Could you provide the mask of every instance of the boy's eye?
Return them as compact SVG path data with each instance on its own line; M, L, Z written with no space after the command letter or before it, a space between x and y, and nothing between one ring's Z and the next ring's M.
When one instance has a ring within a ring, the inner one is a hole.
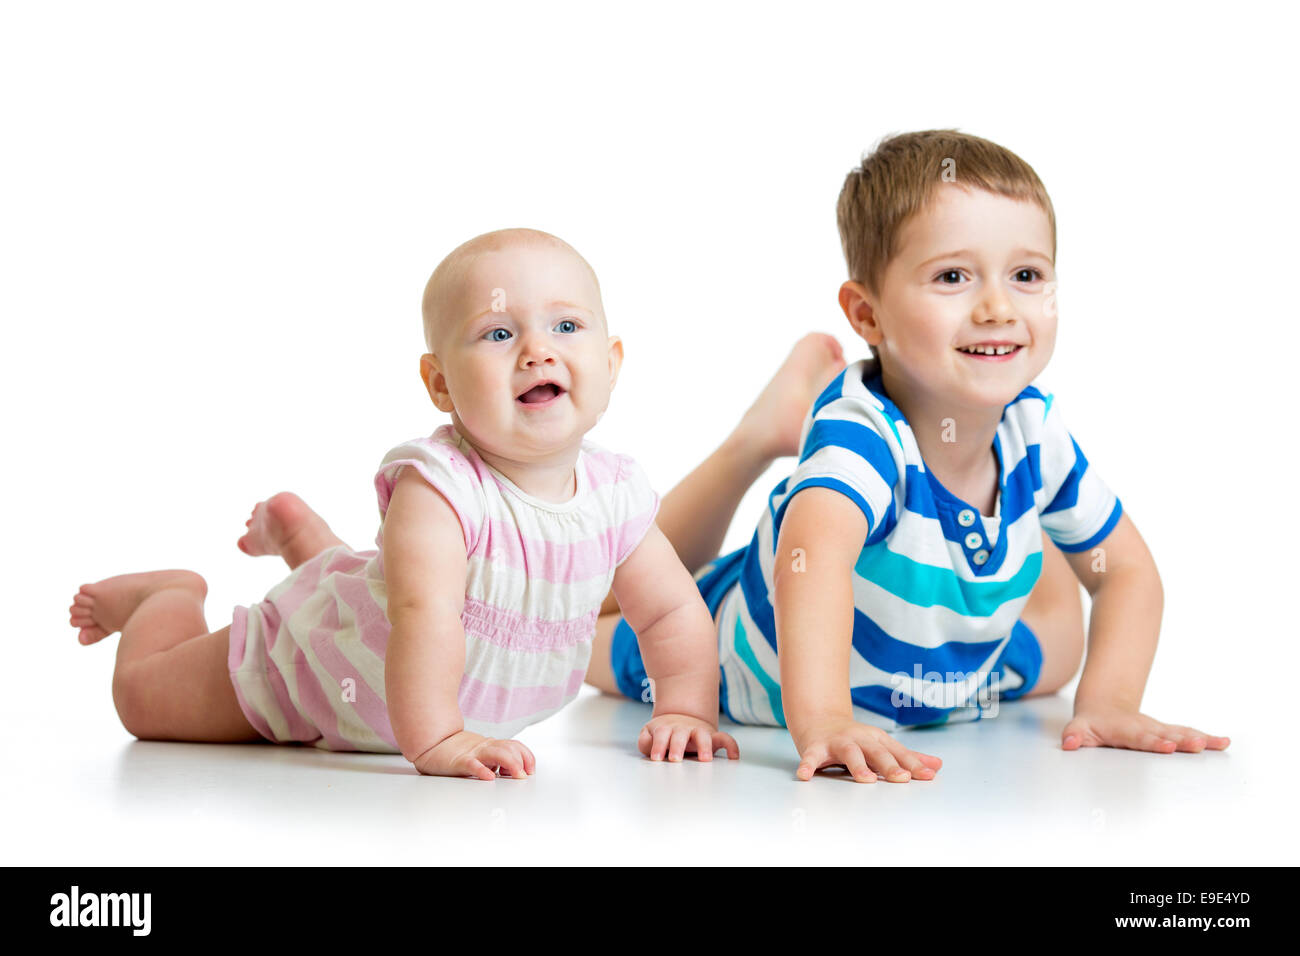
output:
M483 337L490 341L497 342L507 341L511 336L511 332L501 327L497 327L487 332Z
M947 270L941 273L936 277L945 284L955 284L955 282L960 280L961 276L960 270ZM949 276L955 277L955 281L951 283L944 278Z
M577 323L570 319L565 319L558 323L555 328L562 333L568 333L577 332Z
M1035 268L1026 267L1020 270L1015 274L1019 277L1028 274L1029 278L1022 281L1031 282L1043 277L1042 272Z

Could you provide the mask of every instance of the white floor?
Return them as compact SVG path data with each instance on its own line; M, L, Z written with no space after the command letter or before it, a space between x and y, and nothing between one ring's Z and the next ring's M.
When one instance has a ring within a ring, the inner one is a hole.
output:
M794 749L783 730L729 726L742 748L738 762L652 764L637 753L634 742L649 707L586 690L568 710L520 735L538 757L538 772L531 780L487 782L420 777L400 757L328 753L300 747L200 745L133 741L115 721L107 689L83 673L81 711L103 714L97 725L24 706L6 715L13 733L2 800L5 864L80 865L594 863L851 863L868 865L1109 864L1238 864L1294 862L1297 841L1290 817L1293 772L1280 782L1265 760L1266 744L1235 741L1229 752L1162 756L1111 750L1062 752L1056 744L1070 705L1066 696L1005 705L997 719L910 734L911 746L942 756L945 767L932 783L862 785L837 775L796 782Z

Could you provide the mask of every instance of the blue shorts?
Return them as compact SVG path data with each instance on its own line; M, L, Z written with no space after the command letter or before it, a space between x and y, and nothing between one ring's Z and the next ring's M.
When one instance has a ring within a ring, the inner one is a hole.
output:
M1041 645L1032 630L1020 620L1013 627L1010 639L991 671L987 687L996 690L998 700L1014 700L1030 692L1039 681L1043 661ZM625 619L620 618L612 636L611 649L611 665L619 691L631 699L651 702L650 683L645 670L636 635ZM738 581L748 545L712 561L695 575L695 581L711 615L716 616L721 603ZM722 708L729 716L725 677L720 669L720 700ZM918 724L943 721L944 715L916 713ZM858 701L855 694L855 705L874 710L893 711L881 700L880 707L872 706L873 701ZM1021 677L1019 685L1007 689L1005 667Z

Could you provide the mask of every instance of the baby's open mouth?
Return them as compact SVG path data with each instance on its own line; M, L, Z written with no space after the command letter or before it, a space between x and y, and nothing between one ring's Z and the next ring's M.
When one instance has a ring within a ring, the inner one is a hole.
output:
M998 345L979 345L963 347L959 347L958 350L968 354L999 356L1012 353L1017 351L1023 346L1012 344L1000 344Z
M544 382L532 387L517 397L517 401L527 405L544 404L560 396L564 391L561 387L552 382Z

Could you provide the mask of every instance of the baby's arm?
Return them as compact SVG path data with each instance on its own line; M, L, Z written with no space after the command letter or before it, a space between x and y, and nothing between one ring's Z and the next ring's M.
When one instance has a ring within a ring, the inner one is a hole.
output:
M873 782L878 774L893 782L932 778L942 763L939 758L909 750L881 729L854 722L850 690L849 665L855 603L852 587L852 573L870 529L865 515L852 500L835 490L812 486L797 493L788 505L779 535L774 568L775 612L783 706L788 728L801 758L797 778L808 781L820 767L844 765L858 782Z
M518 741L500 741L465 731L457 699L465 661L465 636L460 617L464 603L467 572L466 546L458 517L447 501L411 468L402 471L391 498L384 522L383 555L390 631L385 658L385 687L390 723L402 753L421 773L494 779L497 766L518 778L534 771L533 754Z
M1076 693L1073 717L1062 733L1063 749L1072 750L1082 746L1108 746L1158 752L1222 750L1231 742L1225 737L1215 737L1187 727L1160 723L1138 711L1156 649L1163 606L1163 590L1153 558L1133 523L1125 513L1098 549L1065 554L1076 574L1092 597L1087 659Z
M711 760L715 749L725 748L729 758L738 758L738 747L732 736L717 731L719 668L716 638L711 616L693 580L660 528L653 524L633 552L616 569L612 588L624 617L636 634L651 687L654 708L652 720L643 727L638 743L640 751L654 760L680 761L685 753L694 752L700 760Z

